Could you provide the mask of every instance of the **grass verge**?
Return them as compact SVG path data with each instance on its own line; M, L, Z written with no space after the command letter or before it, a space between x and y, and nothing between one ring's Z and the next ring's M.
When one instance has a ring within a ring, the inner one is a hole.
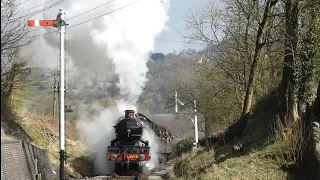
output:
M16 111L17 119L16 121L25 131L33 140L32 142L39 147L48 149L49 154L48 155L54 170L57 170L59 166L59 121L50 117L44 115L40 115L29 111ZM73 176L79 177L79 174L86 176L90 176L92 167L92 163L85 158L87 150L79 137L77 132L75 123L72 121L66 121L66 137L65 141L67 157L66 166L67 173ZM1 140L12 140L17 138L5 134L1 132Z
M230 158L220 163L216 163L214 158L215 152L211 150L200 149L195 151L183 154L180 158L177 159L174 168L174 172L177 177L171 179L185 179L189 180L193 179L206 180L236 180L240 179L247 180L267 179L278 180L287 179L287 173L282 170L280 166L274 160L266 158L262 155L262 151L254 152L247 155L242 156L238 157Z

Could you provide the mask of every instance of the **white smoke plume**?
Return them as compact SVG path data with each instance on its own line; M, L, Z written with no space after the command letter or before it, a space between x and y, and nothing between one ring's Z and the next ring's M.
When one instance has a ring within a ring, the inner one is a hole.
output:
M77 0L53 1L47 4L42 0L30 0L23 4L23 10L30 13L41 12L27 19L55 19L60 7L62 7L66 13L68 26L66 35L67 75L68 84L71 81L76 81L78 86L92 86L94 82L108 82L116 74L119 80L118 86L125 97L131 101L135 101L136 97L140 94L146 81L145 75L148 71L146 64L148 57L148 53L154 49L154 42L156 37L162 30L166 29L165 24L168 19L167 15L167 11L169 7L169 0L141 0L136 2L133 0L111 0L107 1L95 0ZM57 68L59 53L59 34L57 29L52 27L39 28L33 27L29 29L36 35L57 31L57 33L48 34L38 37L32 45L28 48L24 49L24 54L32 57L34 66ZM138 89L133 88L129 89L131 85L139 85ZM94 8L94 10L84 14L83 13ZM100 16L103 16L94 20L90 20ZM49 8L52 4L57 6ZM36 6L38 8L29 9ZM79 24L86 21L86 23Z
M67 15L67 22L69 25L66 36L67 40L67 81L74 81L80 86L91 86L95 83L108 82L112 76L117 75L119 82L116 84L120 91L120 96L115 106L104 109L97 107L94 108L100 112L93 116L86 113L89 107L84 107L79 119L77 126L81 134L85 139L89 148L93 151L97 153L96 162L99 172L104 174L113 172L112 167L108 166L105 156L107 147L115 137L113 125L116 124L118 117L123 115L126 109L137 109L136 103L146 83L146 79L148 55L154 48L155 38L166 28L165 24L168 20L167 12L169 7L169 0L141 0L133 4L113 13L91 21L89 20L115 10L123 7L135 1L131 0L115 0L103 6L80 16L73 18L73 17L107 2L99 0L73 0L62 2L58 5L28 19L55 19L58 12L58 8L63 7ZM59 35L52 33L37 39L29 48L24 50L24 54L32 57L33 61L36 66L56 68L59 49ZM153 166L157 166L157 156L156 158L157 145L154 133L146 129L143 134L144 139L150 140L152 160L153 158ZM45 2L38 0L31 0L25 4L25 10ZM35 35L53 31L52 27L45 28L35 31ZM51 4L49 3L29 11L40 10ZM73 26L85 21L89 22L77 26Z
M118 113L118 109L116 107L112 107L105 110L103 110L100 108L95 108L101 112L95 116L89 116L84 113L79 117L82 117L78 120L77 127L80 131L82 136L86 141L87 145L91 151L95 153L95 173L102 174L110 174L114 173L113 164L106 161L106 157L107 147L110 143L116 137L114 131L113 125L115 125L118 117L123 114Z
M100 106L98 104L94 104L90 107L83 105L80 117L77 122L77 127L80 131L82 136L85 140L87 145L91 151L95 153L95 173L102 174L114 174L114 162L106 162L106 156L107 148L110 144L110 142L116 138L113 126L114 124L115 126L119 117L124 115L123 109L131 109L136 110L135 107L131 106L122 101L118 101L116 106L114 106L104 109ZM88 113L89 107L99 112L95 115L89 115Z
M162 30L167 19L166 16L166 12L163 6L159 0L141 1L141 4L137 3L120 12L104 18L103 25L105 27L104 31L98 30L97 29L92 31L91 35L96 43L102 46L107 45L107 49L108 57L112 59L112 61L115 66L115 72L119 78L119 82L117 85L120 90L120 94L125 96L124 98L130 102L135 103L142 91L146 81L146 74L148 70L146 64L148 60L148 52L153 50L154 41L156 37ZM123 1L116 6L120 7L124 5Z
M145 128L143 131L142 138L149 141L150 150L150 154L151 158L149 162L147 163L146 164L146 168L147 168L145 172L147 172L151 170L160 166L159 157L158 158L159 145L159 141L154 132L149 126L145 126Z

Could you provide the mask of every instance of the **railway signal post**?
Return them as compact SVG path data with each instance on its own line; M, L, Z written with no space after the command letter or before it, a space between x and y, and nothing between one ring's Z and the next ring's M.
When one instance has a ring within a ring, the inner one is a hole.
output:
M59 89L60 103L60 109L59 114L60 112L59 121L59 131L60 143L59 141L60 147L60 168L59 175L61 180L64 180L65 178L64 166L66 157L65 154L65 37L66 25L65 21L66 19L66 15L62 8L60 8L60 13L58 13L57 18L54 20L28 20L27 22L28 26L49 26L56 27L60 29L60 84Z

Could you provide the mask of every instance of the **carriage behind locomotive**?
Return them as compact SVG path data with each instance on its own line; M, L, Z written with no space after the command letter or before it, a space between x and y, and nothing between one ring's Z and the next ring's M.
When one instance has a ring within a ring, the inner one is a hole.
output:
M116 135L116 139L111 141L111 146L108 146L108 151L106 157L107 161L115 161L115 171L117 174L121 174L132 171L137 172L142 172L145 164L152 158L150 154L150 147L148 139L142 139L143 128L147 126L153 130L158 138L159 150L158 154L169 154L168 149L168 142L172 141L173 137L169 130L165 127L156 124L150 120L145 116L139 113L135 114L133 110L126 110L124 117L119 118L118 123L114 126Z

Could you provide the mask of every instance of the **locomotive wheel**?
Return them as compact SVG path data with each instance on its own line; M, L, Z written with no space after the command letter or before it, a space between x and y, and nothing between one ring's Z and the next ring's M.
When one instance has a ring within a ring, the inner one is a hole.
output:
M118 175L123 176L134 176L138 175L138 174L143 172L143 166L138 164L133 164L133 163L129 165L129 167L128 169L126 164L120 164L116 163L115 166L115 171Z
M143 173L143 165L141 164L140 163L138 169L139 173Z

